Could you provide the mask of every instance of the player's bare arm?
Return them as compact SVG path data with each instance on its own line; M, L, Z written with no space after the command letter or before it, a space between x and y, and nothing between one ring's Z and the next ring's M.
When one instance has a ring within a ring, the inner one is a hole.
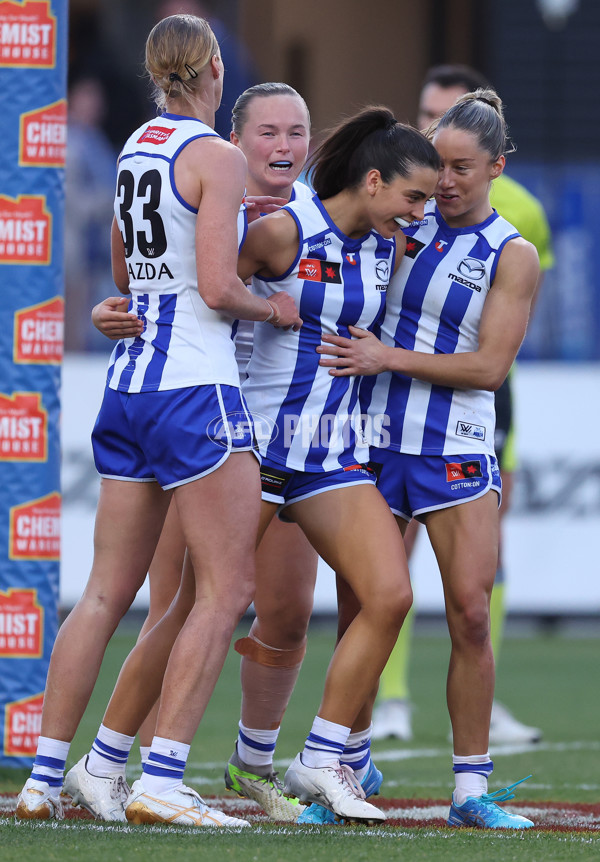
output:
M508 243L501 254L495 278L485 303L480 324L478 349L472 352L449 354L428 354L385 345L372 333L350 326L351 339L334 336L323 336L323 343L316 350L323 355L320 364L330 368L332 376L371 375L387 371L393 371L437 385L469 389L496 390L502 384L515 358L525 334L531 306L539 276L539 261L534 245L521 238L516 238Z

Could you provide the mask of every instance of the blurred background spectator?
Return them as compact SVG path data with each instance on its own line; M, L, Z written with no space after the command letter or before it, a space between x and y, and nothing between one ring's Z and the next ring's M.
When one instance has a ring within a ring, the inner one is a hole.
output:
M65 188L65 346L67 350L87 350L96 347L104 348L103 339L90 323L90 311L93 305L114 291L110 263L109 229L112 217L116 170L116 153L102 127L102 122L106 113L106 100L102 83L97 78L85 77L71 83L68 99L68 125Z

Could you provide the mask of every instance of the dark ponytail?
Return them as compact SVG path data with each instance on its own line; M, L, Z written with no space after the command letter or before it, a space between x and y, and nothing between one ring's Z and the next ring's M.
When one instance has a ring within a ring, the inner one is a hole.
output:
M392 113L385 107L371 106L343 122L328 135L309 160L308 167L312 186L320 198L327 199L347 188L355 188L369 170L376 169L380 171L383 182L388 183L396 176L407 176L415 165L429 167L437 171L440 164L439 156L429 141L414 128L397 122Z

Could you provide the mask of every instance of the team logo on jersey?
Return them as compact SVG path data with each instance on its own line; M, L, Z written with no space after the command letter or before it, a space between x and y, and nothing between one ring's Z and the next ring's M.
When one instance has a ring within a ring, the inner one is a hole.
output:
M137 141L139 143L151 143L155 145L161 145L166 143L175 130L158 126L149 126Z
M424 247L426 244L413 237L406 237L406 247L405 256L409 258L414 259Z
M307 258L300 261L299 267L298 278L315 282L334 283L342 284L340 272L340 263Z
M449 242L441 240L439 240L435 243L435 247L437 251L441 253L445 250L445 246L447 246Z
M479 460L458 463L448 463L445 465L446 471L446 482L452 482L463 479L482 478L481 463Z
M482 261L471 257L467 257L460 262L457 267L460 274L473 280L477 281L482 279L485 274L485 263Z
M486 430L484 426L466 422L459 421L457 424L456 433L459 436L472 438L481 440L485 440Z
M381 281L389 281L390 270L389 266L389 262L386 260L382 260L376 263L375 269L376 275Z

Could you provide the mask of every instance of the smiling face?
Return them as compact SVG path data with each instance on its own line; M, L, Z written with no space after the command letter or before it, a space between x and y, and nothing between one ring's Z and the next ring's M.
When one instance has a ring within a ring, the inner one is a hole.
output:
M442 129L434 135L433 143L441 157L442 163L435 195L437 205L445 221L452 227L463 227L478 224L484 221L493 211L489 201L490 183L502 172L505 162L503 155L495 160L491 159L490 154L480 146L475 134L449 126Z
M273 95L268 96L256 96L248 103L245 123L239 133L231 132L231 141L242 149L247 159L248 165L247 192L252 195L268 195L290 198L293 183L301 172L307 157L309 140L309 121L305 105L296 95Z
M384 183L378 171L371 171L367 176L367 189L371 198L369 212L373 228L386 238L390 238L404 226L423 218L425 202L433 195L438 178L437 172L431 167L415 166L407 177L397 176L389 183Z

